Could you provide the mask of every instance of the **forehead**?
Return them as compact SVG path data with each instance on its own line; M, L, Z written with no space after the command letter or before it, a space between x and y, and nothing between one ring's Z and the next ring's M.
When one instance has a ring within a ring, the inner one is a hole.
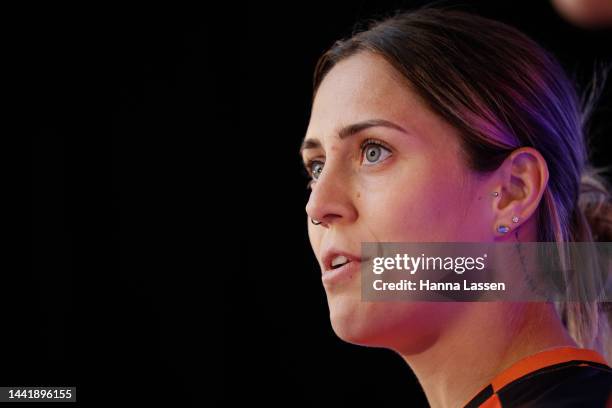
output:
M307 134L316 137L316 135L332 133L339 127L352 123L377 117L404 123L407 115L417 114L422 117L426 113L422 102L416 94L410 88L410 83L381 56L367 52L362 52L341 61L333 67L323 80L318 90L313 103L309 127Z

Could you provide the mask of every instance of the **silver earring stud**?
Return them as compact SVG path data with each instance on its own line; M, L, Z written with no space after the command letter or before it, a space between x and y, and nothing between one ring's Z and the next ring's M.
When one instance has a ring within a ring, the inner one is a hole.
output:
M499 193L496 191L495 191L490 194L494 197L498 197Z
M509 227L504 225L499 225L497 229L498 232L504 234L510 231L510 229Z
M315 221L312 217L311 220L312 224L317 225L319 225L323 222L319 221Z
M512 220L514 223L518 223L519 222L519 218L518 216L514 216L512 219Z

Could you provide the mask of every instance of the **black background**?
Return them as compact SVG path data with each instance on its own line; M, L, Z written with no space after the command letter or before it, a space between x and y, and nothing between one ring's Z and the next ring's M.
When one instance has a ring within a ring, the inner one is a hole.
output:
M257 4L195 9L40 9L24 11L11 40L19 54L13 61L18 73L14 82L26 103L24 129L32 138L32 239L31 264L5 271L4 312L13 322L3 335L2 383L8 385L77 385L79 405L111 404L188 406L232 406L239 401L277 406L411 406L424 406L424 399L414 377L400 358L390 351L362 348L341 342L332 332L320 276L306 236L306 182L297 151L308 124L313 66L318 56L337 39L349 35L356 21L425 2L360 1L266 5ZM461 7L515 25L552 51L585 84L596 61L611 60L610 31L586 31L572 27L556 15L549 3L525 1L463 1ZM612 101L609 83L593 125L595 164L611 165L610 148Z

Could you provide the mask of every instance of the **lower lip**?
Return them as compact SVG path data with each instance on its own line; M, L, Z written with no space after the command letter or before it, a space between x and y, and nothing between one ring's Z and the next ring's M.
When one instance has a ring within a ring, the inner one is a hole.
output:
M323 272L322 277L322 282L325 284L334 284L350 279L355 275L360 274L360 269L361 261L352 261L341 266L341 267Z

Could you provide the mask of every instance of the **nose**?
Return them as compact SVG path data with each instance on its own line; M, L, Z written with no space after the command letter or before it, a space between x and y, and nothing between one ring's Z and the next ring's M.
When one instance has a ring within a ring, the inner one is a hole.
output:
M350 182L338 174L334 174L331 168L326 168L321 174L313 185L309 199L306 206L306 211L309 217L316 222L322 222L318 226L329 228L331 225L341 223L349 223L355 220L357 216L357 211L351 198Z

